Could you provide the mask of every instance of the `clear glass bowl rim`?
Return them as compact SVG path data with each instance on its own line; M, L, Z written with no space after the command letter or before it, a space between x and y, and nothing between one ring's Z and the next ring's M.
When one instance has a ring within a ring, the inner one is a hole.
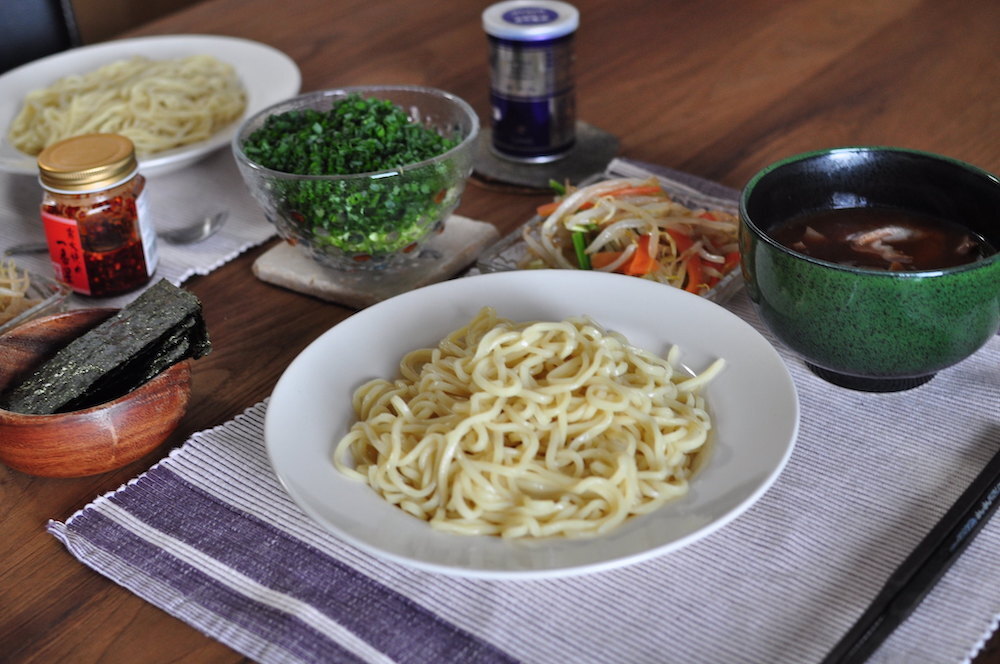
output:
M465 100L449 92L432 87L408 85L381 85L377 86L351 86L310 92L278 102L258 112L244 121L232 139L232 150L237 159L246 166L268 177L286 179L328 181L363 179L374 179L396 176L445 161L466 150L470 149L478 137L480 124L477 114ZM250 127L260 120L272 114L279 108L293 109L303 107L307 102L328 97L345 97L354 92L369 97L378 97L378 93L387 91L419 93L446 100L456 105L472 121L469 133L458 145L434 157L397 168L360 173L329 175L296 174L270 169L250 159L241 148Z

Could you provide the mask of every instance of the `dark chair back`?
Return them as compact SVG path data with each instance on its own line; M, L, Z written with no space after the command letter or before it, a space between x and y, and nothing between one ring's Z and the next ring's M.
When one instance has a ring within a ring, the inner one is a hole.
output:
M37 59L82 44L70 0L0 0L0 73Z

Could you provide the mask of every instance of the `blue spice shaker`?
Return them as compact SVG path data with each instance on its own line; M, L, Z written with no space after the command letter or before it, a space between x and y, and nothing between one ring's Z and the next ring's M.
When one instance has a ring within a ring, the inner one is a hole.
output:
M570 4L554 0L509 0L489 6L483 13L483 26L490 44L492 135L491 149L498 156L510 160L534 163L550 162L564 157L574 145L576 119L573 40L579 23L579 11Z

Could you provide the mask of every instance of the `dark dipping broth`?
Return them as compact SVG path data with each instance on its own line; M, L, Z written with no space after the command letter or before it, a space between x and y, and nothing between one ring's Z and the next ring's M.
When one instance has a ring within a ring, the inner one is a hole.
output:
M896 208L866 207L830 209L812 212L793 218L770 230L769 234L774 240L795 251L817 259L849 266L896 271L915 271L941 269L974 262L991 255L997 251L984 238L957 223Z

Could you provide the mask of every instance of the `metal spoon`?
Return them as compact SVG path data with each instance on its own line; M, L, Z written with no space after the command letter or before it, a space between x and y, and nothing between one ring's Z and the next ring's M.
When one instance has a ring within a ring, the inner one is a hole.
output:
M194 244L205 240L212 236L223 226L229 215L228 210L223 210L198 220L189 225L156 233L159 238L171 245L185 245ZM46 243L31 242L12 246L4 250L4 255L8 256L43 253L49 250Z
M206 240L217 232L228 218L229 214L228 210L222 210L206 217L192 224L174 229L158 232L158 237L168 243L175 245L183 245L194 244Z

